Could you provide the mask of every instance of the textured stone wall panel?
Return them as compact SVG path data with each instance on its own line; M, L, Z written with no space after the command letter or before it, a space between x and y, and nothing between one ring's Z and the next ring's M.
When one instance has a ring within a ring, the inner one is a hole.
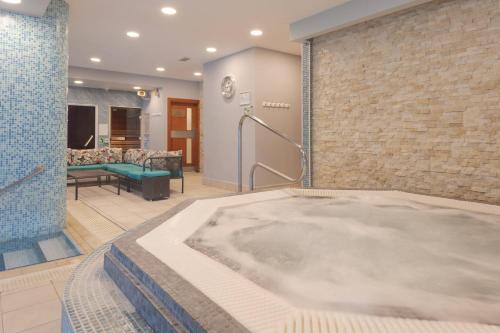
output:
M500 0L437 0L418 7L321 36L313 40L313 110L312 114L313 182L316 187L393 189L454 198L500 204Z

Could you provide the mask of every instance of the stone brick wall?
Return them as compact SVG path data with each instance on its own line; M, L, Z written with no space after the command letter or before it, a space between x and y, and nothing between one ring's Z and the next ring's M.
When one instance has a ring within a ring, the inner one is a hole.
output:
M315 187L393 189L439 196L500 204L500 0L437 0L405 11L324 35L313 40L313 84L312 111L313 183Z

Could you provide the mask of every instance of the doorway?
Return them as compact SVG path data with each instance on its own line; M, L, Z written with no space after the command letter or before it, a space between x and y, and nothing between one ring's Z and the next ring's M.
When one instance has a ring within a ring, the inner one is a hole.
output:
M68 136L67 147L73 149L89 149L96 148L96 127L97 113L96 106L80 105L68 105Z
M167 137L167 147L169 151L182 150L183 156L183 163L185 167L192 168L198 172L199 170L200 143L199 122L199 100L168 98Z
M135 148L141 148L141 108L111 107L110 118L110 148L121 148L124 150Z

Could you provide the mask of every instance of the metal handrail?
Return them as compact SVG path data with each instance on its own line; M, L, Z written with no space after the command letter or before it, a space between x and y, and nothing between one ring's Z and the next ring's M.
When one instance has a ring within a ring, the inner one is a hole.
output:
M307 156L303 147L284 134L273 128L259 118L250 114L247 109L240 120L238 130L238 192L243 192L242 175L242 131L244 122L246 119L250 119L277 135L297 148L301 155L301 173L297 178L293 178L285 174L280 172L265 164L258 162L253 165L250 172L249 183L250 191L254 191L255 177L255 172L258 167L262 168L292 183L299 183L304 177L307 164Z
M33 169L29 174L24 177L20 179L1 189L0 190L0 196L6 193L7 192L11 189L27 181L44 172L44 167L43 165L39 165Z

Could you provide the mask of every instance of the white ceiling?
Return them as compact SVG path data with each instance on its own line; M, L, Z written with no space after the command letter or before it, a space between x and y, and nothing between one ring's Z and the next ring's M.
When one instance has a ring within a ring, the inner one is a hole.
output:
M66 0L70 5L69 41L70 45L70 65L74 66L145 75L166 77L190 80L202 80L193 76L193 72L202 70L202 64L253 46L257 46L294 54L300 54L300 45L289 40L289 24L344 2L347 0L139 0ZM161 13L160 8L170 6L177 9L177 16L167 16ZM264 33L263 37L256 38L249 35L249 31L254 28L262 29ZM139 32L142 36L137 39L128 38L125 34L131 30ZM218 51L214 54L208 54L204 49L209 46L215 46ZM100 57L103 61L98 64L91 63L89 57ZM192 60L184 64L177 60L183 57L188 57ZM155 67L165 67L166 71L162 73L156 72Z
M73 77L70 75L68 82L68 86L73 87L80 87L101 89L108 90L114 90L134 92L135 90L133 85L126 83L113 81L97 80L86 79L82 80L78 77ZM155 86L140 84L142 85L135 85L138 86L143 90L152 90L156 88ZM84 84L75 84L74 81L77 80L81 80Z
M0 1L0 9L4 9L15 12L33 16L40 16L44 14L50 1L51 0L23 0L21 4L11 4Z

